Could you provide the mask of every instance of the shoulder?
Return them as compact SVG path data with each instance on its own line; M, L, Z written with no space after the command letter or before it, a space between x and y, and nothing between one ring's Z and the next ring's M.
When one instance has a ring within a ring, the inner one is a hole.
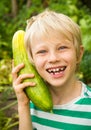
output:
M34 104L34 103L30 101L30 109L34 109L37 110L38 109Z
M91 87L83 83L84 91L84 96L91 98Z
M37 113L36 114L41 111L43 110L41 110L37 107L36 106L33 102L30 101L30 106L31 114Z

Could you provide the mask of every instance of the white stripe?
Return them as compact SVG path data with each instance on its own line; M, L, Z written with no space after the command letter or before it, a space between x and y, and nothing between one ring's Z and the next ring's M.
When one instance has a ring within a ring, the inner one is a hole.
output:
M87 94L90 95L89 97L91 98L91 91L87 91Z
M91 119L79 118L72 117L59 115L49 113L45 112L47 113L40 111L36 111L36 109L34 114L33 110L32 108L31 110L31 114L32 112L34 116L35 115L36 117L36 113L38 117L43 118L44 116L44 119L54 120L55 121L68 123L75 124L84 125L91 126Z
M37 130L64 130L62 129L52 128L50 127L41 125L37 123L33 123L34 128L37 128Z
M75 105L71 107L69 106L65 106L67 107L58 105L56 106L55 104L54 109L63 109L63 111L66 107L66 111L68 108L68 110L77 111L87 112L91 112L91 105L83 105L73 104Z

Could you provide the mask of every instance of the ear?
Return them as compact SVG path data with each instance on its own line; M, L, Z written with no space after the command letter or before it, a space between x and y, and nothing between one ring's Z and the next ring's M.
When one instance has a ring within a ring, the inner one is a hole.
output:
M77 58L77 63L79 64L82 58L84 52L84 48L82 44L80 47L80 49L79 54Z

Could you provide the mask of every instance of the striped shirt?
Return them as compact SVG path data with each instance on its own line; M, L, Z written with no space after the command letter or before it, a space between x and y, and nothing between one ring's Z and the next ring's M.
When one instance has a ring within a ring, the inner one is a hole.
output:
M32 122L33 126L33 130L91 130L91 88L87 86L84 83L82 86L82 91L80 96L68 103L64 105L54 105L53 109L53 113L45 112L41 110L40 110L32 103L30 103L31 111Z

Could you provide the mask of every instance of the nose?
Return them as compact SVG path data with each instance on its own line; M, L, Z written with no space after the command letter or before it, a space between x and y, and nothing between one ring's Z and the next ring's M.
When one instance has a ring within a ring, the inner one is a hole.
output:
M59 61L59 57L57 53L55 52L50 52L49 57L48 55L48 60L50 63L54 63Z

